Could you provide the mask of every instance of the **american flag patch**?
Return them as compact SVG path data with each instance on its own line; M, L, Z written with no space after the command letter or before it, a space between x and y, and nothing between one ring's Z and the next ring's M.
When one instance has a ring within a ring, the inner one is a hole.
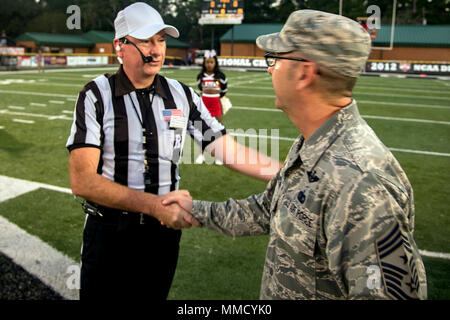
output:
M182 117L183 115L181 110L179 109L167 109L162 111L163 119L166 122L170 122L172 116L177 116Z
M414 257L409 240L401 231L397 223L392 229L381 237L377 239L376 244L378 256L380 262L381 270L387 294L394 299L405 300L414 299L418 299L419 280Z

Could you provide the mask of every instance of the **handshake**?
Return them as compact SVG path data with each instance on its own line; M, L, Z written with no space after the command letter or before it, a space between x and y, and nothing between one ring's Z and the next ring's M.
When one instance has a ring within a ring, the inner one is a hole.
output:
M156 217L160 220L161 224L173 229L189 228L193 225L197 227L201 227L201 223L195 218L191 215L192 205L193 200L190 194L187 190L177 190L169 193L160 197L161 198L162 210L158 212Z

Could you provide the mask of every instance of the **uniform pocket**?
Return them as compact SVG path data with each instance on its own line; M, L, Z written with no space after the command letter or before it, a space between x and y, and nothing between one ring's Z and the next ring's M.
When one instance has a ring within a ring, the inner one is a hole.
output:
M314 252L316 240L317 225L318 219L317 215L311 213L297 201L286 198L282 198L278 204L278 210L277 215L275 218L275 226L277 229L280 237L294 250L302 253L311 257L314 256Z
M164 130L163 130L159 136L159 154L160 158L166 160L171 161L173 156L173 150L175 139L175 134L174 130L166 129Z

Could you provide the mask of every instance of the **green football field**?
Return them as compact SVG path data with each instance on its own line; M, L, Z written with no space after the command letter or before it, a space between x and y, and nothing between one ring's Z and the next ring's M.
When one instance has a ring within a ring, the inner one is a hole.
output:
M360 77L354 92L362 115L384 143L392 150L406 172L414 188L416 209L415 236L419 249L434 253L450 253L450 81L438 80ZM0 175L53 185L66 188L70 187L67 169L68 152L65 145L70 129L73 110L77 94L86 82L100 74L114 71L114 69L85 69L80 71L12 73L0 73ZM169 299L258 299L268 236L232 238L204 229L183 230L179 262ZM226 71L229 85L229 97L234 107L224 116L224 123L231 132L242 133L237 139L244 141L243 135L279 135L278 145L272 145L270 140L260 139L261 145L268 144L267 153L283 161L293 140L300 134L284 114L275 109L270 75L263 72L248 72ZM71 195L42 188L0 203L0 215L79 262L84 213ZM192 158L184 156L180 169L182 189L188 189L195 199L222 201L228 198L243 198L266 189L264 183L231 171L225 167L210 164L194 165ZM450 260L424 255L430 299L450 299ZM198 71L188 70L163 69L162 75L179 80L196 88L195 80Z

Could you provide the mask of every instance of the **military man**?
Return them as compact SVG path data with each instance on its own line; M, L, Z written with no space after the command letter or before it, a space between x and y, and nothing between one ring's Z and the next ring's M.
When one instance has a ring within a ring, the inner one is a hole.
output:
M280 33L261 36L256 40L258 46L265 51L276 97L275 106L285 112L301 133L293 145L283 166L264 192L242 200L231 199L221 203L191 200L181 194L166 200L164 204L179 203L205 226L231 236L270 234L260 293L260 299L426 299L427 291L425 269L414 240L414 210L413 191L406 175L397 161L359 114L356 101L352 97L352 90L367 60L370 50L370 36L358 23L345 17L313 10L300 10L292 13Z

